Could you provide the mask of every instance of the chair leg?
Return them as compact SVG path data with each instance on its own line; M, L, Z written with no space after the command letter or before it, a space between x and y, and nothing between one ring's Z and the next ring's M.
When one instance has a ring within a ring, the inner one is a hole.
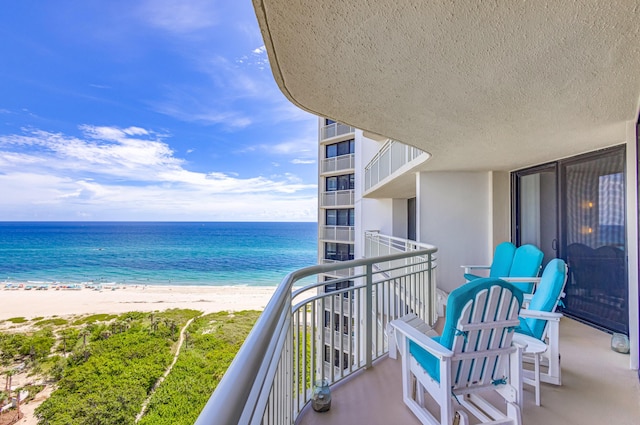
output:
M511 402L507 402L507 417L513 420L514 425L522 425L522 421L521 412L520 406L516 403Z
M454 417L453 421L453 425L469 425L469 419L467 413L463 411L456 411Z
M535 354L534 365L534 380L535 396L535 400L536 406L541 406L540 397L540 354Z
M561 377L560 356L558 340L559 342L559 321L549 321L548 332L549 348L545 356L548 360L548 373L541 376L542 381L545 382L556 385L561 385Z

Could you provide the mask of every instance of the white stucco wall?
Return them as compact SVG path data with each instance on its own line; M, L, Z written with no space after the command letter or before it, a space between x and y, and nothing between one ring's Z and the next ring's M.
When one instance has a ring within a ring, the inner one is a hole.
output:
M355 170L357 170L355 174L355 245L354 252L355 258L360 258L364 256L364 231L377 230L384 234L391 235L393 230L393 213L392 200L388 199L376 199L362 198L364 184L363 180L364 176L364 168L378 152L383 143L364 137L362 130L356 130L355 137Z
M417 177L418 238L420 242L432 244L438 248L437 259L437 286L448 292L465 283L460 265L467 264L489 264L492 258L493 240L491 208L491 190L492 186L490 172L421 172Z
M493 222L492 221L493 231L493 240L492 251L500 242L511 240L511 212L510 172L494 172L490 173L492 188L491 199Z
M408 219L407 214L407 199L392 199L392 215L393 227L391 235L395 237L407 239L407 223Z

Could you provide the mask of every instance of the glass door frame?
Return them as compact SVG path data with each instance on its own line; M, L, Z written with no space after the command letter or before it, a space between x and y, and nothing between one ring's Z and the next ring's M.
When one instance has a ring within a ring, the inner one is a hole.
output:
M625 143L591 152L518 170L511 171L511 232L512 242L518 246L520 245L520 197L521 193L518 182L520 177L539 173L548 170L556 170L556 217L557 237L556 256L566 261L568 253L567 242L568 238L567 231L567 167L573 165L587 162L621 152L624 158L623 165L624 181L626 186L628 169L626 158L628 151ZM628 228L627 203L629 202L626 188L624 193L625 233L625 242L624 251L628 257L629 244L627 232ZM580 317L574 316L568 311L564 313L578 320L611 333L608 328ZM629 286L629 262L627 257L625 261L627 284ZM630 308L630 293L627 292L627 308ZM629 320L627 318L627 332L631 331Z
M556 206L556 215L555 219L556 223L556 246L555 250L557 259L560 257L560 250L562 230L560 189L559 162L555 161L511 172L511 240L517 246L521 246L520 225L519 221L520 213L520 199L521 191L518 182L518 178L546 171L552 171L556 173L555 196Z

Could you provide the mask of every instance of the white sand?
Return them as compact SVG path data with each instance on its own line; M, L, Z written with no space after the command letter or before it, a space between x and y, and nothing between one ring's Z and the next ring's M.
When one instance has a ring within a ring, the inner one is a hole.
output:
M30 319L35 317L62 316L74 314L119 313L130 311L151 311L175 308L186 308L198 310L207 313L220 311L263 310L277 287L250 287L178 286L156 286L148 285L115 290L105 289L98 291L89 289L73 290L6 290L0 289L0 320L16 317L23 317Z

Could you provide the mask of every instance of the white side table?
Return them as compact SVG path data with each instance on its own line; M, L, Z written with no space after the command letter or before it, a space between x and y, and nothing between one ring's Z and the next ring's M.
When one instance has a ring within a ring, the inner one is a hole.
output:
M533 337L518 333L514 333L513 342L519 345L526 346L523 352L523 355L532 356L534 359L534 369L532 374L531 371L523 370L523 377L522 379L524 383L534 386L535 392L535 404L540 407L540 360L541 356L548 348L544 342Z

